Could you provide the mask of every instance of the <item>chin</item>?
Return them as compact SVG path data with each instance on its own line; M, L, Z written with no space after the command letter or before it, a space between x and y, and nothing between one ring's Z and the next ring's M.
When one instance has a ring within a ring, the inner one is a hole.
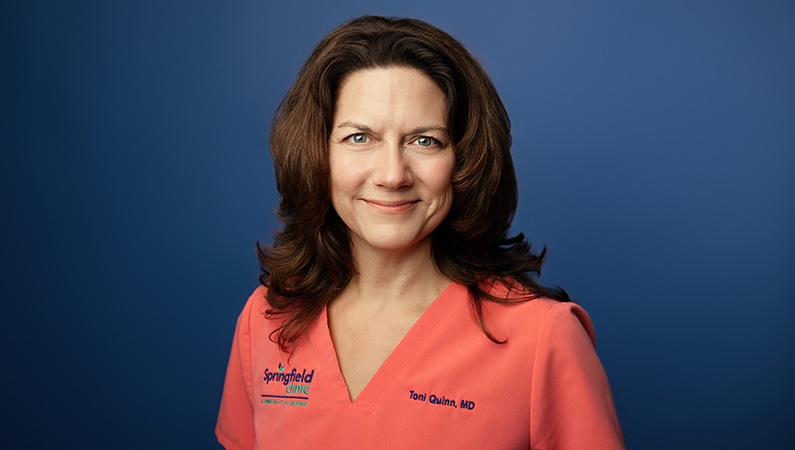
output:
M380 250L393 251L408 250L417 246L421 241L393 240L377 240L373 241L371 240L366 242L372 247Z
M367 245L378 250L392 251L409 250L421 244L424 240L429 238L429 235L420 236L412 235L408 233L404 233L394 232L396 233L381 234L377 236L366 236L361 240Z

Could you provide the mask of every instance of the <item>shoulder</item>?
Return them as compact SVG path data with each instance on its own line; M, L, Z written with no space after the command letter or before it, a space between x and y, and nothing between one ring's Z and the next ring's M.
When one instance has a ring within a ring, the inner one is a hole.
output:
M272 332L278 328L281 322L281 317L272 317L266 314L269 307L267 297L267 287L260 285L251 294L239 315L237 327L239 334L247 335L255 340L261 340L260 337L264 336L266 340Z
M484 302L483 308L485 317L489 326L494 328L495 334L499 334L510 339L519 335L523 335L534 340L547 338L562 337L573 334L577 334L579 338L586 337L593 347L595 343L594 327L588 313L579 305L572 302L564 302L544 297L536 297L525 301L520 300L509 303ZM513 299L524 297L525 293L516 289L510 290L503 285L496 285L488 292L498 298Z
M248 298L238 318L238 323L250 324L252 319L258 317L263 317L267 308L267 289L263 286L258 286Z

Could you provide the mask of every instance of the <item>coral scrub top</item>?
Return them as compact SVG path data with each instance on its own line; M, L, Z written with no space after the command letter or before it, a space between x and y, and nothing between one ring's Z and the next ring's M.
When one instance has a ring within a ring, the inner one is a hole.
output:
M466 287L453 282L426 310L352 403L338 364L325 310L298 341L291 357L268 339L279 320L264 318L266 288L260 287L252 295L238 318L216 430L219 442L228 449L517 449L576 450L623 449L624 444L606 375L594 349L594 336L591 321L581 306L542 298L509 305L485 302L483 310L487 326L495 337L506 342L498 345L487 338L474 321Z

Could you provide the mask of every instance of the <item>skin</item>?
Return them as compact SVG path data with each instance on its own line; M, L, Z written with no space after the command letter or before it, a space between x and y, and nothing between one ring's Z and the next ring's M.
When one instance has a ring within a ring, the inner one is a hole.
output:
M447 104L445 94L431 79L418 70L401 66L363 70L350 74L341 85L329 145L331 204L349 229L357 274L329 307L329 326L342 373L353 401L424 311L450 282L436 267L431 256L430 234L443 220L452 205L451 179L455 160L447 129Z

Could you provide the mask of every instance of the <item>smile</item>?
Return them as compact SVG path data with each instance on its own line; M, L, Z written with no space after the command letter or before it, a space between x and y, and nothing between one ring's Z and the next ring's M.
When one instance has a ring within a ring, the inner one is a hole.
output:
M414 207L420 200L406 201L393 201L371 200L364 200L367 205L379 212L390 214L395 214L407 211Z

